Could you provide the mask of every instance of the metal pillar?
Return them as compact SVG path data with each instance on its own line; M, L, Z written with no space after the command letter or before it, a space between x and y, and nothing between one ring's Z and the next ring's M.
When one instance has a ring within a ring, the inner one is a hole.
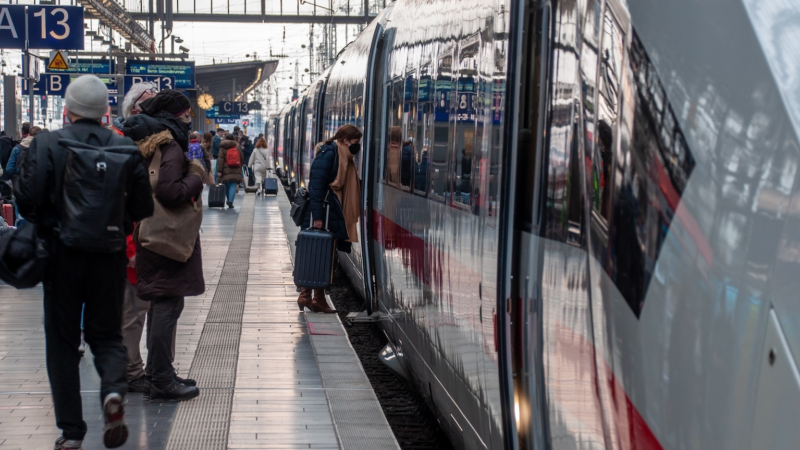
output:
M8 136L13 138L18 137L20 108L19 101L16 95L16 85L17 81L15 76L11 75L3 76L4 97L3 99L4 119L3 128Z

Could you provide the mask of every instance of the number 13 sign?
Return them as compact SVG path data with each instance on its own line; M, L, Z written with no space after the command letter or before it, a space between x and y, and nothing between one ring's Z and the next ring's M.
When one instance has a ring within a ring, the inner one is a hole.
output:
M27 14L27 35L29 42L28 48L39 49L84 50L84 11L82 7L69 6L13 5L1 5L0 10L0 48L24 48L26 33L25 17Z

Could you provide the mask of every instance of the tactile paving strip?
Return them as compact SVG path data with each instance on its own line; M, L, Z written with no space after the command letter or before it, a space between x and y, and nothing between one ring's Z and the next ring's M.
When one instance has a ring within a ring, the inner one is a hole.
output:
M253 234L254 206L254 196L245 196L237 222L233 238L228 251L220 278L198 345L188 376L198 381L200 397L180 404L174 421L166 448L168 450L222 450L227 448L229 428L242 326L249 261Z

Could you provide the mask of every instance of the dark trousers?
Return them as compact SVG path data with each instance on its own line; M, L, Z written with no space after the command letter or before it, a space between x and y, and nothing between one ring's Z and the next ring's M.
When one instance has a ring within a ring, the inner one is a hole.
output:
M152 374L152 383L159 388L174 380L175 372L172 362L177 323L184 306L184 297L165 297L152 301L151 312L152 320L149 324L147 365L147 373Z
M83 439L88 427L82 417L81 388L79 365L81 358L78 350L81 334L81 311L84 304L84 335L94 357L94 364L101 379L100 402L110 393L118 393L124 397L127 392L126 372L127 368L126 350L122 343L121 318L124 291L126 258L124 253L108 254L89 253L69 249L57 243L56 248L46 272L44 283L44 305L47 371L51 386L57 426L67 439Z

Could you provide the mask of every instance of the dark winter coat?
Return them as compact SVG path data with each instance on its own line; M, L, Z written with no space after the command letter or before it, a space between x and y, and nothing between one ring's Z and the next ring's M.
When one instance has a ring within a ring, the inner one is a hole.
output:
M327 200L329 207L329 217L327 227L336 237L338 250L349 253L351 249L352 244L348 242L349 236L339 200L337 196L329 186L337 178L339 159L336 143L322 145L319 152L315 157L312 163L308 188L310 204L302 226L303 230L311 226L311 215L316 220L326 220L326 210L324 203L327 193Z
M220 147L220 145L222 141L221 137L219 135L215 135L212 140L212 143L211 154L214 159L217 159L219 153Z
M222 173L222 177L218 181L222 183L227 182L235 182L240 183L243 179L241 166L237 167L231 167L227 165L227 152L232 151L239 152L241 164L246 164L244 157L238 149L233 141L226 140L221 144L219 154L217 170L218 173ZM232 147L228 147L232 144Z
M0 168L5 169L7 165L9 159L11 155L11 152L14 147L14 141L9 137L5 135L0 136Z
M204 187L200 178L188 173L189 162L184 153L188 150L188 136L178 136L183 139L174 139L173 133L174 123L169 126L160 120L140 113L127 120L123 131L127 131L139 137L136 130L140 131L145 128L151 129L157 132L136 141L148 168L156 151L160 148L162 156L158 182L154 193L158 201L165 207L174 207L200 197ZM154 300L166 297L183 297L200 295L205 291L200 240L199 235L192 255L185 263L167 258L144 248L136 243L138 281L137 288L139 297L145 300Z

